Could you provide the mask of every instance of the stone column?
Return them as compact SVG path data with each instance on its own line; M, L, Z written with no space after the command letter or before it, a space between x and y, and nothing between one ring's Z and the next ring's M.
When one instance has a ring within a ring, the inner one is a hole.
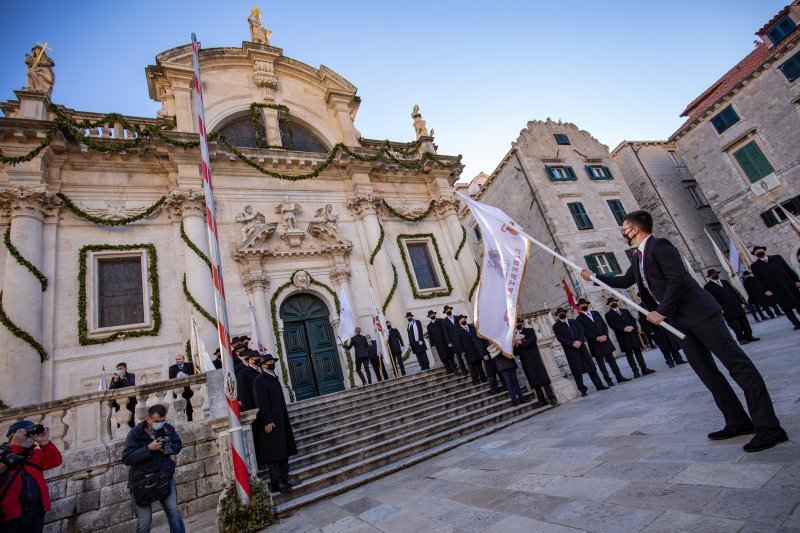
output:
M10 241L23 257L38 269L43 271L43 233L45 216L51 213L58 200L43 184L39 186L0 189L0 204L10 217ZM0 325L0 397L8 406L13 407L39 403L42 399L42 366L38 352L4 326ZM43 293L40 281L8 252L2 290L3 309L10 321L41 344L43 338Z
M204 192L188 189L172 188L166 202L173 222L178 224L182 223L187 237L208 258L209 252L205 215ZM209 266L186 244L182 242L184 258L184 270L188 291L204 310L215 317L215 307L213 283ZM218 345L218 336L216 327L192 308L198 325L199 334L207 349L213 352ZM187 301L187 306L192 306Z
M252 271L243 275L243 285L250 301L255 309L256 321L261 336L261 340L267 352L277 356L277 345L275 344L274 333L271 322L269 309L270 289L270 284L268 276L262 272L254 272Z
M264 121L265 139L270 146L282 146L281 135L279 125L279 110L271 108L261 108L260 110Z
M448 234L453 247L453 254L457 250L462 238L462 226L457 214L458 201L449 194L442 193L436 200L436 211L444 222L444 227ZM457 263L459 270L458 276L462 281L462 289L467 298L477 275L477 269L471 249L466 242L460 252L458 260L453 261Z

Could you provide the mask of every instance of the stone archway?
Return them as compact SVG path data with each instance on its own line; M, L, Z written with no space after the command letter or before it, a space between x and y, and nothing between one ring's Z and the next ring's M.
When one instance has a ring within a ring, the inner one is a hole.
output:
M318 297L308 293L297 293L285 299L280 306L280 316L283 322L283 338L286 351L286 358L291 384L297 400L305 399L344 390L344 378L336 342L336 338L330 324L330 311L324 302Z

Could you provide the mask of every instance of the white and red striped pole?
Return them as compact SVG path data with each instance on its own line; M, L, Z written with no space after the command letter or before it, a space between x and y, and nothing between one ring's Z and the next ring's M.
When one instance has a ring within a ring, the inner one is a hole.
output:
M224 383L223 388L227 402L233 465L237 491L240 498L245 505L249 502L250 494L249 476L244 459L245 450L237 394L237 384L235 375L224 289L218 233L208 150L199 62L199 45L196 39L196 35L192 32L192 50L194 73L194 99L197 116L201 156L201 165L205 198L207 230L210 254L212 278L215 290L215 305L220 349L222 355Z

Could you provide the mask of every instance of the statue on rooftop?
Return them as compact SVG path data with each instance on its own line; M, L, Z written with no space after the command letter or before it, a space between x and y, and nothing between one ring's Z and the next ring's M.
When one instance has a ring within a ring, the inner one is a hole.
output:
M27 85L23 89L35 92L44 93L51 96L55 79L54 68L55 62L46 54L47 44L42 45L38 43L32 49L30 54L25 54L25 62L28 67L27 76Z
M259 44L270 46L269 39L271 37L272 31L263 27L263 19L258 7L254 7L247 19L249 23L250 28L251 42Z
M416 134L416 138L419 139L422 137L429 137L430 134L426 126L426 122L422 118L418 105L415 105L412 111L411 117L413 118L414 122L414 126Z

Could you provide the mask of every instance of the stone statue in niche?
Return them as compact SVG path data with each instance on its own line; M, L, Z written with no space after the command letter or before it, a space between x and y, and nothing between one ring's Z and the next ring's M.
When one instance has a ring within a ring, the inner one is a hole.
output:
M243 242L250 236L255 229L257 224L265 224L266 222L264 215L262 213L254 211L251 205L247 205L242 213L239 213L235 218L235 222L242 224L241 233Z
M34 92L44 93L51 96L55 80L54 68L55 62L45 52L46 45L37 45L32 48L31 54L26 54L25 58L25 62L28 68L27 75L27 85L24 89Z
M249 23L251 39L251 42L270 46L269 39L271 37L272 31L263 27L263 18L258 7L254 7L247 19Z
M282 218L282 223L285 230L297 230L296 219L296 214L302 213L302 206L297 202L292 202L289 196L285 196L282 203L275 207L275 214L280 214Z
M419 139L422 137L429 137L430 134L426 126L426 122L422 118L422 116L419 110L419 106L415 105L412 111L411 117L413 118L414 122L414 126L416 134L416 138Z
M299 270L293 277L292 282L297 288L302 289L307 289L310 284L310 277L308 273L303 270Z
M319 222L324 225L329 227L335 231L338 231L338 225L339 215L333 213L333 207L331 204L327 204L322 208L320 208L316 211L315 216L316 218L320 219Z

